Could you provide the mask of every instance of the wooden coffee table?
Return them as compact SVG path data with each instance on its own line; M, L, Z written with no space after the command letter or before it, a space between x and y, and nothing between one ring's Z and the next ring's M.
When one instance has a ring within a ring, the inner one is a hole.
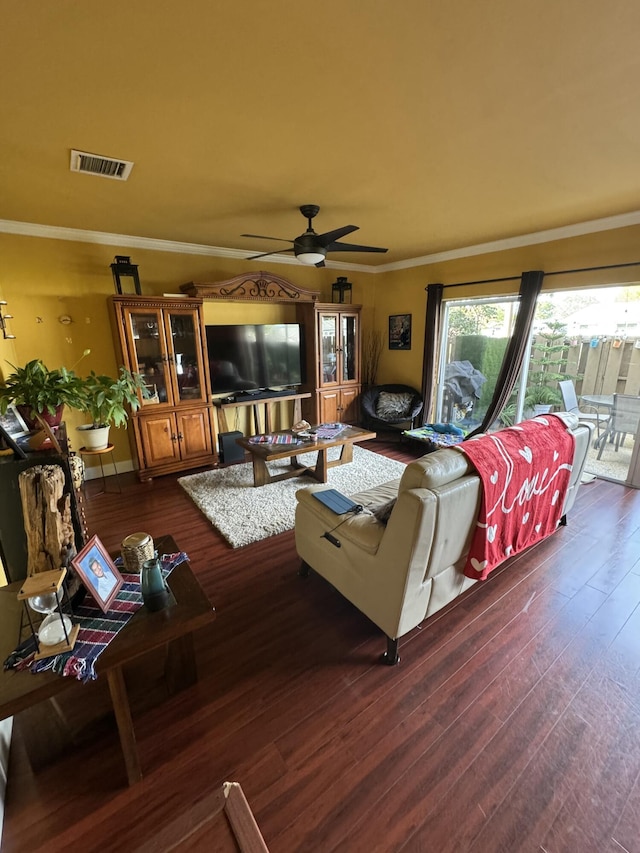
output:
M98 679L107 679L129 783L133 784L143 778L123 671L124 665L153 650L166 649L165 674L168 692L172 694L198 681L193 642L193 631L211 623L215 617L215 612L187 562L182 562L167 578L176 603L159 612L150 612L144 606L137 611L95 662ZM27 671L0 670L0 719L16 715L78 684L76 679L48 672L33 674ZM23 581L18 581L0 589L0 636L3 658L10 653L17 640L21 606L15 597ZM158 553L174 553L180 550L171 536L157 537L154 543ZM81 686L84 690L91 690L92 682Z
M307 475L319 482L327 483L327 469L353 461L353 443L376 438L376 433L348 425L335 438L306 440L303 444L285 444L253 443L246 437L235 439L237 443L251 454L253 464L254 486L257 487L295 477ZM291 467L272 475L265 463L283 459L291 459ZM317 451L315 465L305 465L298 460L299 455L308 453ZM341 447L340 456L334 460L328 460L327 451L333 447ZM292 434L289 430L281 434Z

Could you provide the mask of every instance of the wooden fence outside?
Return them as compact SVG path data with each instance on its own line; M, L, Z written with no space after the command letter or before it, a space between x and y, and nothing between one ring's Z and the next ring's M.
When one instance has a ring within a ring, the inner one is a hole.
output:
M566 374L579 376L575 381L577 394L626 394L640 396L640 338L615 339L611 338L605 340L598 339L597 346L592 346L589 340L572 341L566 351Z

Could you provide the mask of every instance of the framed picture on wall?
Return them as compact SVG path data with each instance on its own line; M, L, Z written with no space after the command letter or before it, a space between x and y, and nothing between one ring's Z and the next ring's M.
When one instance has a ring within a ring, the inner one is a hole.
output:
M398 350L411 350L411 314L389 315L389 349Z

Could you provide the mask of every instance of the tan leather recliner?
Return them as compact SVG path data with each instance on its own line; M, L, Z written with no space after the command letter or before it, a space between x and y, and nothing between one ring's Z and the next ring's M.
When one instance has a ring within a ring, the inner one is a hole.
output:
M365 508L360 514L345 516L346 520L332 534L339 543L339 547L323 536L342 519L313 497L314 492L331 487L330 483L298 490L295 526L296 549L302 560L301 574L307 574L310 567L327 580L387 634L387 650L382 660L389 664L398 663L398 639L450 602L476 582L462 574L480 506L480 479L464 455L453 447L430 453L406 466L403 477L350 497ZM573 413L559 413L575 435L575 453L569 488L563 508L564 516L572 507L584 468L593 428L591 424L581 423ZM385 524L373 514L394 499L395 503Z

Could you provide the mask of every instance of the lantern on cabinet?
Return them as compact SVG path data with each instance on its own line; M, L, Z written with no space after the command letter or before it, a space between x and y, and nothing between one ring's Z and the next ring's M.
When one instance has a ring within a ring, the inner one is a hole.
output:
M130 257L126 256L116 256L113 263L111 265L111 269L117 293L122 295L123 291L123 279L131 279L130 284L134 287L136 295L141 295L141 289L137 265L131 263ZM126 292L134 292L131 289Z
M332 303L351 303L352 285L348 280L346 276L339 276L336 281L332 285Z

